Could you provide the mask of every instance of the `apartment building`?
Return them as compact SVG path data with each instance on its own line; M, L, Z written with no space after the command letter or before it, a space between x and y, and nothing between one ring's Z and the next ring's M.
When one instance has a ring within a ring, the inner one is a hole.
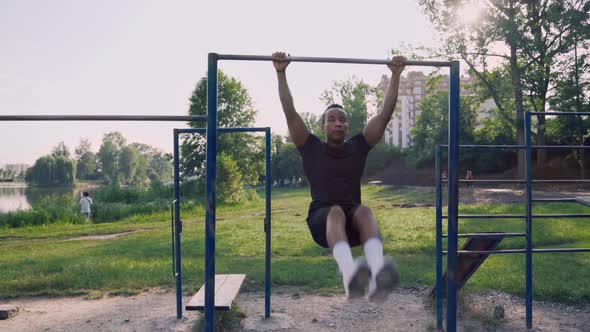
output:
M429 77L422 72L418 71L411 71L401 77L398 98L398 105L395 113L385 132L385 143L389 145L397 146L403 149L412 146L411 130L415 127L417 118L421 114L420 105L420 101L427 94L426 87ZM464 87L468 84L473 83L474 78L467 76L461 76L461 95L468 95L472 93ZM448 76L445 74L439 83L438 90L448 90ZM389 83L389 76L383 75L378 87L384 91L386 90Z

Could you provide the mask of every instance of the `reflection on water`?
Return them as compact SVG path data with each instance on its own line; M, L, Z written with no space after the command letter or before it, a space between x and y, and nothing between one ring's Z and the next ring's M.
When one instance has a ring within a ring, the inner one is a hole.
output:
M42 188L36 188L26 187L25 185L13 184L0 184L0 213L18 210L26 210L28 209L42 198L49 195L60 195L69 194L76 198L81 196L81 192L86 188L72 188L64 187Z

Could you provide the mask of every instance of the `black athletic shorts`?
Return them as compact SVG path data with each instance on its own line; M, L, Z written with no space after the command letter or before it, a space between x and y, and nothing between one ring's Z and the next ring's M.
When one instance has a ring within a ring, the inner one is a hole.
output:
M307 222L311 235L316 243L325 248L329 248L326 236L327 221L327 217L332 206L328 206L315 209L309 211ZM356 210L360 205L356 204L357 205L339 205L343 210L346 216L346 231L349 244L351 247L360 245L361 244L359 232L356 229L353 224L353 217Z

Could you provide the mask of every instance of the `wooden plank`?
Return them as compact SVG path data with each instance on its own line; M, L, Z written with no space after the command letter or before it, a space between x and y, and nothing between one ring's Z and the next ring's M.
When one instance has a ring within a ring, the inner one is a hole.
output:
M222 310L227 311L231 309L231 306L236 297L245 278L245 274L232 274L226 275L215 275L215 310ZM187 310L197 310L201 311L204 310L204 300L205 286L203 285L184 308Z
M460 290L468 280L483 263L490 254L483 254L476 253L472 254L459 256L457 267L457 290ZM485 238L475 238L471 237L463 245L462 250L479 251L484 251L495 250L498 245L502 241L503 237ZM444 272L442 279L442 289L443 297L446 296L447 276L447 272ZM434 298L436 294L436 287L434 287L430 293L431 298Z
M587 206L590 206L590 196L580 196L575 198L577 202L583 204Z
M188 310L204 310L204 301L205 285L203 285L195 295L191 299L184 309ZM228 275L215 275L215 295L222 286L224 282ZM216 303L217 305L217 300Z
M234 274L228 276L224 283L223 287L216 293L215 297L216 309L219 307L218 311L219 310L230 310L232 304L234 300L237 296L239 292L241 286L245 278L245 274Z

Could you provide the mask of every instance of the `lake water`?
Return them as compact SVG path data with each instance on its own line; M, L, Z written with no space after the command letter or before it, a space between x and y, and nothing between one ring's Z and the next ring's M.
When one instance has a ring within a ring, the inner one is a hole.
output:
M25 210L30 209L32 205L43 197L49 195L57 195L70 194L73 198L81 197L81 193L85 188L35 188L30 188L23 184L13 183L0 183L0 213L19 210Z

